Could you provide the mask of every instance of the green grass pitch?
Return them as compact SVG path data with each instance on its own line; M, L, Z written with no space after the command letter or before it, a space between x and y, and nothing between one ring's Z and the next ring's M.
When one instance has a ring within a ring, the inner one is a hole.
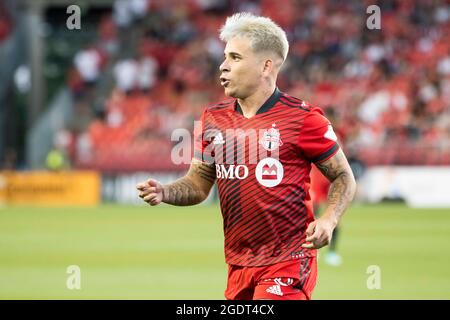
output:
M8 207L0 208L0 299L223 299L227 268L224 262L222 225L220 212L217 206L173 207L169 206L151 207L140 207L105 205L93 209L77 208L38 208ZM344 217L338 246L345 262L339 267L330 267L323 262L324 249L320 250L319 265L319 279L312 299L450 299L450 209L411 209L399 204L383 204L379 205L354 205ZM67 269L71 264L81 267L81 290L70 290L66 287ZM381 289L367 289L367 269L372 264L381 268Z

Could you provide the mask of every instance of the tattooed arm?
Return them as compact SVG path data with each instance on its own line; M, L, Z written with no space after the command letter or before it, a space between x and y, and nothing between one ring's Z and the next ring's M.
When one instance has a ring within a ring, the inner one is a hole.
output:
M339 150L333 157L316 165L319 169L331 182L328 195L328 205L321 217L309 225L306 232L307 237L306 241L311 243L302 245L306 248L320 248L330 243L333 230L336 227L345 211L353 199L356 189L356 183L352 171L342 150Z
M146 202L153 206L163 202L174 205L181 206L186 206L198 204L206 199L215 181L216 174L214 165L204 163L193 158L189 171L185 176L170 184L164 185L153 179L150 179L137 185L137 189L140 191L139 196Z
M325 215L329 215L335 222L337 224L350 203L353 199L356 188L356 183L352 171L342 150L339 150L332 158L322 163L317 164L317 166L322 173L326 176L331 183L328 195L328 206L324 214Z

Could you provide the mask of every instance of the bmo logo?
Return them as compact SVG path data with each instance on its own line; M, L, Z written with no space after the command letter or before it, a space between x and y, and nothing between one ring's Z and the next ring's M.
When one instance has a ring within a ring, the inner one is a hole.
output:
M264 186L269 188L274 187L280 184L283 178L284 174L284 169L282 164L277 159L273 158L265 158L259 162L255 170L255 174L257 179L260 184Z
M225 165L221 164L216 164L216 175L218 179L245 179L248 175L248 168L244 165L229 165L226 169Z

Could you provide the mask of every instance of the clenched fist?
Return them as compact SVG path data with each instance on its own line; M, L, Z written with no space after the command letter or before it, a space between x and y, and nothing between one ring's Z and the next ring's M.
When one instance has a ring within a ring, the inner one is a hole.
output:
M334 220L323 217L321 217L316 220L310 223L307 228L306 233L306 240L305 238L306 243L301 246L309 249L318 249L328 245L331 241L333 231L336 226L336 224Z
M136 187L139 192L139 197L149 204L153 206L157 205L161 203L163 199L163 188L161 184L161 183L156 180L152 179L150 179L146 181L138 184Z

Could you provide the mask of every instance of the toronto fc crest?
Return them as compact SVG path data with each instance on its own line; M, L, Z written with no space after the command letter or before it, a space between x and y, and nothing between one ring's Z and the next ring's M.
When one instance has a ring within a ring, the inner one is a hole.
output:
M266 150L271 151L275 150L283 144L280 137L280 133L278 129L275 128L277 124L273 123L271 128L265 131L264 132L262 137L259 141L259 142Z

